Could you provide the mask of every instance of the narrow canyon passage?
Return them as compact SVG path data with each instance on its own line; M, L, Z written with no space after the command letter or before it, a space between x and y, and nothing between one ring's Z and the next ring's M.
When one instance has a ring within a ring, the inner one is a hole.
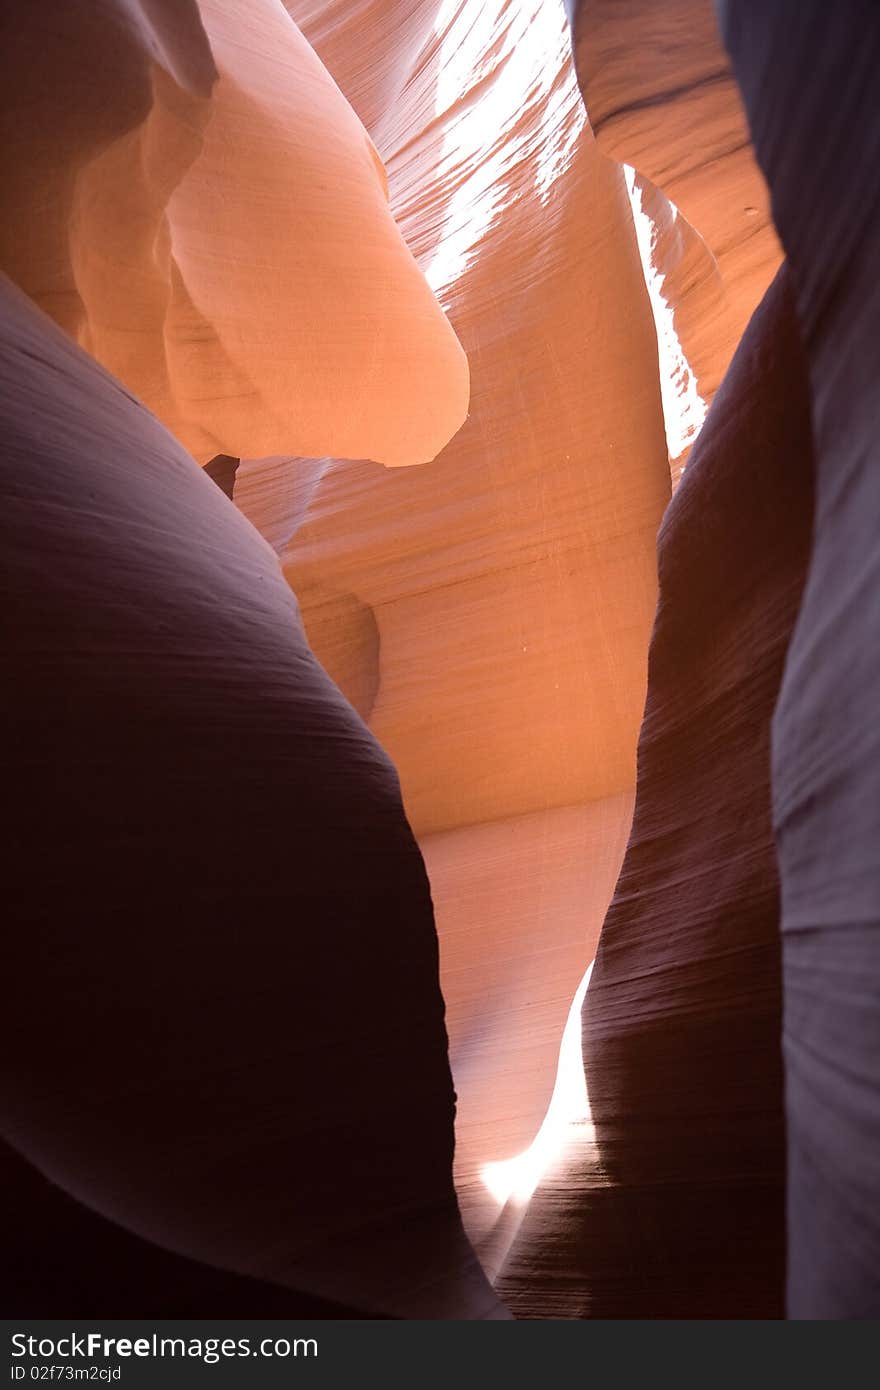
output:
M745 0L104 0L100 6L10 3L2 126L0 556L4 594L7 961L2 1144L15 1307L58 1317L74 1283L87 1316L265 1316L436 1320L863 1317L880 1310L877 932L876 491L878 14L866 1Z

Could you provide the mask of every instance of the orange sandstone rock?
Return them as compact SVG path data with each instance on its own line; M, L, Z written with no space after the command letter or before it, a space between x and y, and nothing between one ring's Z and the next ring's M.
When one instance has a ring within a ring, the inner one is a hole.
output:
M436 909L458 1111L457 1183L466 1226L490 1268L496 1259L499 1204L483 1170L529 1149L553 1090L558 1048L570 1003L590 959L626 839L644 694L647 642L656 594L654 538L670 490L655 333L624 174L596 147L577 90L563 8L533 0L480 3L383 3L339 7L289 0L289 7L368 128L387 167L392 210L469 355L472 386L470 417L452 443L427 468L388 474L370 463L326 463L283 556L313 648L366 718L399 770L406 809L426 855ZM365 609L372 614L376 639L367 641ZM344 670L341 649L361 660Z
M388 211L383 167L365 131L279 0L258 0L244 10L226 0L128 7L118 0L91 14L38 5L16 17L11 82L4 90L4 175L9 211L0 248L0 265L29 295L144 401L202 462L218 453L370 456L390 465L425 462L439 451L465 418L468 396L467 361Z
M720 37L711 0L666 0L659 5L647 0L586 0L577 6L574 30L575 62L590 121L599 145L609 156L635 168L644 197L661 233L654 260L664 282L662 291L674 313L675 326L704 401L712 399L750 317L772 279L783 255L771 219L767 187L754 157L742 100Z

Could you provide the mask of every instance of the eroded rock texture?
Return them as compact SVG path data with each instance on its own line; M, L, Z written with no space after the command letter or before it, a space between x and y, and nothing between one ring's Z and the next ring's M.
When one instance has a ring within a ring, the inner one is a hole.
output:
M5 214L0 241L0 268L147 404L202 463L215 455L333 454L397 464L424 462L436 454L466 417L468 363L388 210L384 170L363 127L279 0L254 0L244 12L236 0L106 0L94 6L53 3L7 6L4 43L9 68L0 103Z
M561 5L550 0L181 0L112 0L75 8L57 2L12 9L2 110L3 230L3 530L11 660L22 679L8 689L13 1000L2 1162L23 1233L38 1230L22 1287L36 1288L51 1244L88 1243L119 1266L114 1311L499 1316L500 1308L472 1253L522 1316L769 1316L782 1310L784 1243L779 905L771 822L770 725L809 556L813 416L818 446L816 548L776 722L773 796L783 867L791 1308L797 1315L870 1312L879 1251L874 1091L877 792L872 728L877 296L872 271L877 124L865 119L877 47L877 15L851 0L836 9L731 3L724 22L790 264L763 299L721 389L731 353L781 258L742 106L707 3L585 0L575 20L577 79ZM660 582L639 758L658 524L711 397L716 401L660 533ZM109 1314L94 1279L78 1312ZM454 1196L450 1059L458 1097ZM613 893L583 1010L585 976Z
M288 7L361 117L387 166L390 201L368 136L282 7L265 0L249 10L247 44L235 28L235 6L209 0L198 8L112 6L84 32L49 10L30 10L18 31L21 75L36 71L32 58L89 43L88 63L69 63L62 102L78 112L94 67L104 83L90 116L53 147L58 111L35 100L27 150L14 142L26 81L9 89L10 148L28 176L10 184L25 233L39 222L47 237L8 236L3 255L12 277L164 420L199 458L245 456L235 476L234 499L277 551L301 600L310 645L399 766L406 809L433 865L459 1102L458 1179L470 1231L480 1238L498 1215L481 1170L529 1145L552 1090L559 1036L616 876L629 821L647 636L655 595L653 538L669 489L654 332L624 175L596 149L576 88L562 8L534 3L357 6L346 11L302 3ZM437 452L462 419L463 356L418 267L441 297L474 375L469 420L432 467L397 478L372 463L340 464L346 453L409 463ZM257 854L264 820L241 814L212 836L225 863ZM302 848L289 823L283 829L293 880ZM115 63L132 78L124 100L107 76ZM246 759L248 742L230 738L227 755ZM373 813L353 792L352 823Z
M0 384L4 421L1 515L6 652L17 679L3 686L4 727L16 733L5 767L9 979L15 982L4 1011L4 1140L48 1179L98 1215L96 1245L114 1247L106 1221L190 1261L381 1313L485 1317L496 1305L462 1233L452 1185L453 1106L430 895L421 856L405 820L393 766L309 651L293 596L268 545L154 418L6 280ZM146 1287L163 1262L148 1252L139 1272L131 1241L118 1239L127 1278ZM28 1205L35 1185L15 1179L5 1200ZM93 1303L73 1311L106 1315L106 1304L92 1286ZM200 1286L177 1267L192 1307ZM202 1290L204 1315L219 1282L215 1277ZM59 1209L57 1235L62 1240L70 1212Z
M804 580L810 537L811 450L809 396L790 281L781 271L751 323L695 447L686 474L665 516L658 544L660 594L649 659L648 696L639 744L636 803L631 839L602 933L583 1012L583 1059L589 1111L549 1178L537 1192L499 1286L514 1309L531 1315L621 1317L780 1317L783 1307L784 1217L779 910L770 802L770 724Z
M876 710L880 657L880 442L880 289L877 278L880 127L875 80L880 51L880 11L869 3L763 5L738 0L722 7L724 27L791 270L810 378L816 447L816 523L808 583L790 651L773 736L774 815L781 873L785 995L786 1112L788 1136L789 1314L798 1317L876 1317L880 1312L880 1097L876 1078L880 1045L880 742Z
M739 91L719 34L713 5L706 0L569 0L576 66L590 121L600 147L611 157L636 169L635 190L654 225L654 261L662 280L659 291L671 310L674 328L686 356L674 385L681 396L696 391L703 402L712 400L749 319L780 262L781 252L771 218L766 186L754 158ZM687 433L678 441L683 453L690 439ZM672 471L677 478L684 457Z
M456 1179L466 1226L491 1268L497 1261L494 1227L503 1213L483 1170L529 1149L551 1097L561 1035L573 995L590 960L625 845L631 812L636 738L644 697L646 647L656 592L654 537L670 491L655 336L624 174L595 145L578 92L563 9L544 0L364 3L342 7L288 0L289 8L366 125L387 168L391 208L469 357L471 377L470 417L448 447L426 468L390 473L370 464L327 462L283 556L313 647L321 659L339 648L346 597L352 645L361 640L361 605L373 610L378 638L378 681L368 723L398 768L406 808L431 872L458 1105Z

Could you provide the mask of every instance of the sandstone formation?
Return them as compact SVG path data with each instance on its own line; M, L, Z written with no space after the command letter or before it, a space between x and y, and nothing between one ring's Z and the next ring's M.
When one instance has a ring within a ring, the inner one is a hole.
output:
M529 1314L768 1316L781 1310L783 1270L787 1269L787 1312L794 1317L871 1317L878 1308L876 1053L877 782L871 718L873 607L865 601L876 566L873 450L877 325L870 184L880 129L866 97L880 37L876 14L857 4L840 7L724 5L725 26L790 267L751 324L660 533L661 598L654 632L633 834L584 1003L582 1054L589 1103L565 1153L532 1204L499 1286L514 1308ZM780 857L784 970L780 989L770 800ZM784 1228L779 1037L784 1039L788 1206ZM726 621L706 602L727 590ZM815 429L816 519L810 524ZM801 75L823 55L808 89ZM768 738L773 717L772 796Z
M788 1155L788 1314L808 1318L876 1318L880 1312L880 1100L876 1078L880 1026L880 735L875 712L880 660L878 410L877 380L880 367L880 291L877 280L877 178L880 126L875 90L880 44L880 13L874 5L851 0L829 8L816 2L772 6L741 0L722 7L724 29L754 135L756 152L773 194L774 215L791 269L809 374L815 446L816 517L808 580L788 658L773 730L773 808L781 877L785 1021L784 1042Z
M422 462L433 457L464 420L468 398L467 361L388 211L384 172L365 130L278 0L254 0L244 13L235 0L105 0L95 7L54 3L13 6L5 45L9 74L0 103L6 212L0 244L0 268L137 395L203 463L218 453L368 455L390 465Z
M612 159L632 165L658 231L655 259L664 277L662 291L673 312L675 328L702 399L712 400L747 323L779 264L781 252L771 218L766 186L754 158L739 91L719 34L712 4L699 0L579 0L568 0L578 76L592 128L600 146Z
M358 649L377 666L341 688L357 702L364 687L376 687L368 723L397 766L407 813L425 853L435 903L458 1108L456 1179L467 1229L492 1267L501 1209L482 1172L529 1149L551 1097L560 1038L573 995L589 962L627 838L635 773L635 742L644 699L646 645L655 598L654 535L670 490L654 331L623 172L600 154L584 118L561 4L411 1L338 7L288 0L288 6L367 126L388 171L390 203L410 246L438 293L471 364L469 420L438 458L424 469L390 473L370 464L326 464L283 556L315 654L337 673L339 648ZM364 641L364 607L373 613L378 641ZM363 33L370 33L370 62L363 62Z
M880 27L868 0L720 4L725 50L708 0L567 0L515 0L101 0L91 6L9 5L2 126L0 534L11 680L5 688L10 1000L0 1155L20 1311L64 1315L506 1318L533 1317L867 1316L879 1308L877 1033L876 579L874 178L880 139L871 99ZM112 1289L91 1264L72 1308L63 1301L87 1249L118 1272Z
M773 1317L783 1313L784 1217L779 910L770 792L770 725L806 570L811 526L811 452L809 396L792 293L787 274L781 270L751 323L696 444L687 470L662 523L658 545L660 592L649 660L648 698L640 737L635 815L626 858L602 932L583 1012L582 1058L590 1112L534 1199L499 1286L513 1309L532 1316L655 1317Z
M293 596L269 547L156 420L6 280L0 385L3 401L2 544L7 653L17 679L4 685L2 715L17 737L7 764L7 969L15 985L4 1011L4 1141L48 1179L104 1219L185 1259L382 1314L487 1317L496 1305L462 1233L452 1185L453 1106L428 883L390 762L310 653ZM29 1200L26 1180L5 1193L13 1206Z

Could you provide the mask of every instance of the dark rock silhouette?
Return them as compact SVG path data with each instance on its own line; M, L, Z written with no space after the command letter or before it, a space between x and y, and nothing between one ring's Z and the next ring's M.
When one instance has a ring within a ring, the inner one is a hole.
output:
M662 525L658 545L660 597L650 653L648 694L640 741L636 807L630 845L602 934L583 1014L584 1064L602 1166L612 1187L602 1196L617 1222L594 1247L599 1270L590 1310L624 1316L779 1317L783 1309L784 1211L778 884L770 812L770 724L806 570L811 522L810 419L805 373L788 276L783 268L747 329Z
M781 878L785 1012L784 1040L788 1169L788 1312L796 1318L880 1317L880 723L876 714L880 677L880 219L880 108L875 87L880 51L880 8L866 0L761 5L757 0L735 0L721 7L722 26L745 101L757 155L771 189L774 218L790 263L809 374L816 454L816 521L807 585L791 646L773 730L773 805Z
M120 1227L189 1259L379 1313L481 1316L497 1306L461 1231L451 1177L453 1105L430 895L422 858L404 817L394 767L309 651L292 594L271 549L154 418L6 281L0 373L4 418L1 517L6 656L16 679L3 684L8 998L4 1013L3 1137L62 1190Z
M686 473L665 515L658 542L659 602L650 650L647 702L639 743L636 803L630 843L602 932L583 1009L583 1058L595 1143L574 1150L537 1192L499 1289L514 1310L541 1316L730 1318L782 1316L785 1260L779 906L770 794L770 725L807 566L811 521L811 458L809 397L789 277L783 267L752 319L693 450Z
M241 459L222 454L211 459L204 466L205 473L219 486L221 490L229 499L233 500L236 476Z
M454 1107L431 892L393 764L364 721L393 753L434 880L460 1092L458 1180L469 1230L514 1310L523 1316L864 1318L880 1316L880 395L878 7L872 0L718 0L723 52L709 0L567 0L586 123L558 15L511 10L499 34L481 36L465 8L392 0L371 10L371 62L364 62L362 15L297 0L254 6L246 45L220 0L106 0L99 6L13 5L2 106L0 276L0 583L3 587L6 976L0 1152L9 1312L24 1316L505 1317L465 1237L452 1179ZM669 490L653 325L681 348L665 384L716 398L659 532L659 580L632 832L582 1008L587 1098L529 1181L493 1190L485 1171L521 1163L549 1096L558 1033L581 956L586 967L626 836L653 587L652 538ZM467 123L479 100L498 95L493 140ZM366 459L415 464L443 453L427 471L390 479ZM503 91L518 56L540 33L539 60ZM421 272L431 271L470 363Z

